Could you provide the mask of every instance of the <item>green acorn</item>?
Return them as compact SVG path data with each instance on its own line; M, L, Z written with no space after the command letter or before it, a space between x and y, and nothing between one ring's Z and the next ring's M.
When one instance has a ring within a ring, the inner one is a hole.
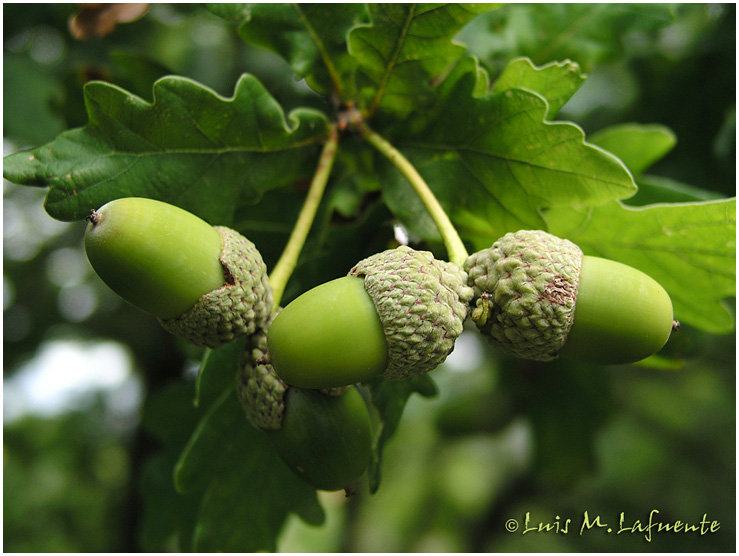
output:
M368 410L360 391L354 386L318 391L287 386L276 374L266 359L266 333L260 331L249 339L249 344L241 357L237 379L237 392L248 419L255 427L265 431L279 456L291 470L308 483L321 490L333 491L350 488L365 472L369 464L372 446L372 429Z
M456 339L462 331L472 293L462 269L451 263L435 259L431 253L401 246L372 256L359 262L346 276L321 285L295 299L276 317L268 331L268 343L271 362L276 372L286 383L305 388L325 388L357 383L379 374L393 380L403 379L431 371L443 362L453 349Z
M254 244L233 230L223 227L213 227L193 214L163 202L144 198L122 198L110 202L90 214L85 235L85 249L92 267L104 282L126 301L155 316L166 330L196 345L215 348L242 335L253 333L266 322L272 308L272 296L265 265Z
M524 231L506 234L489 248L469 256L464 265L475 294L472 318L481 332L508 354L527 359L549 361L559 356L603 364L616 364L636 362L658 352L667 341L674 326L672 304L668 294L658 283L645 274L624 264L596 257L585 256L575 244L542 231Z

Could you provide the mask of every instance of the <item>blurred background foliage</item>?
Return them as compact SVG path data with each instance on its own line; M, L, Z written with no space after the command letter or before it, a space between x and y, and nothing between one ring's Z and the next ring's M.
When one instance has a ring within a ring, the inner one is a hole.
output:
M318 529L291 518L278 545L281 551L655 551L706 552L735 550L735 337L711 336L684 327L665 355L680 363L667 371L635 366L599 368L562 363L544 366L504 358L467 331L447 363L433 374L441 393L433 400L411 397L398 432L386 449L383 485L376 496L321 494L329 519ZM172 466L199 417L190 402L200 353L173 340L154 320L125 306L92 275L82 247L84 223L60 223L44 214L44 191L3 183L4 432L4 550L9 551L112 552L186 550L189 542L172 535L173 525L193 519L192 501L173 493ZM527 55L537 64L568 58L577 61L590 77L558 116L578 123L589 133L622 122L659 123L672 128L678 146L649 172L724 196L735 196L735 4L512 4L474 19L459 35L494 78L508 60ZM90 79L105 79L150 100L152 82L167 73L190 77L229 97L241 72L255 73L286 109L323 104L275 55L243 44L233 26L196 5L154 4L139 21L117 24L111 33L77 41L68 23L80 9L74 4L4 4L4 154L52 140L60 131L87 123L80 87ZM698 523L704 515L722 525L713 535L654 533L650 544L638 533L614 536L595 529L578 534L584 511L616 526L622 511L627 522L646 521L656 508L660 521ZM345 255L337 260L320 259L306 266L307 282L320 280L319 268L332 263L342 274L354 259L344 246L384 241L376 235L387 215L379 208L322 240ZM280 193L264 197L259 215L241 215L254 226L253 241L284 244L293 214L280 214ZM534 525L572 519L569 533L521 533L527 511ZM503 524L512 517L522 523L518 533L506 533Z

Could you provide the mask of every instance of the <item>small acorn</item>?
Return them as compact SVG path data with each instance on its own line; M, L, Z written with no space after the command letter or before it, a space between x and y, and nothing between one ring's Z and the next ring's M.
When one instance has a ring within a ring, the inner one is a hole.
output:
M472 255L463 263L474 291L472 318L481 332L504 352L522 358L547 362L560 357L602 364L621 364L639 361L659 351L667 341L674 326L672 302L666 291L651 277L627 265L598 257L585 256L576 244L541 231L522 231L507 234L488 248Z
M321 390L311 390L288 386L277 376L265 357L267 348L266 335L262 330L249 338L248 345L242 356L237 377L237 391L248 420L256 427L265 431L279 456L291 470L308 483L321 490L333 491L350 488L365 473L370 461L372 446L372 428L368 410L362 395L355 386Z
M151 199L131 197L114 200L91 212L85 234L85 250L93 269L110 288L129 303L157 317L165 329L196 345L214 348L234 340L241 335L254 333L269 317L272 307L272 296L265 265L254 244L233 230L223 227L213 227L193 214L172 205Z
M289 384L305 388L325 388L357 383L380 374L388 379L399 380L431 371L443 362L453 349L456 339L462 331L472 293L462 269L451 263L435 259L431 253L401 246L361 260L346 276L323 284L305 293L290 303L275 319L268 331L269 351L273 367L282 380Z

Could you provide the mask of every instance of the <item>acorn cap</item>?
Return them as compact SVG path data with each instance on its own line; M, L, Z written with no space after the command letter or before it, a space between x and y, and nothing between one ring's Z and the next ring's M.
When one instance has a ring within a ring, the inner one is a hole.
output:
M388 365L383 374L386 378L397 380L425 373L432 370L442 363L453 349L457 337L461 334L473 293L467 282L467 277L464 271L455 264L435 259L431 253L426 251L416 251L406 246L400 246L374 255L357 263L348 275L363 277L365 289L373 300L381 321L387 343L388 355Z
M276 430L281 427L285 408L284 400L288 387L277 375L267 361L267 335L265 329L260 329L247 340L247 344L239 360L239 370L237 376L237 394L246 413L247 418L255 427L265 430Z
M464 263L474 294L475 307L471 317L482 333L486 335L506 353L528 359L543 361L555 359L566 340L574 318L575 304L584 253L575 244L542 231L523 231L507 234L489 248L471 255Z
M224 285L202 296L190 310L175 319L158 320L166 330L196 345L214 348L233 341L240 336L253 333L265 324L271 313L273 301L266 266L259 252L253 243L237 232L228 228L215 226L223 241L220 260L224 269L225 281Z

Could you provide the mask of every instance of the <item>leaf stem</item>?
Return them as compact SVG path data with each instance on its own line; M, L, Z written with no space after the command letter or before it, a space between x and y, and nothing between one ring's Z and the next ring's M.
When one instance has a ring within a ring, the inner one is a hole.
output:
M468 257L468 253L457 231L441 205L425 181L412 164L394 147L387 141L360 121L354 123L357 129L372 146L389 159L409 182L423 203L440 233L448 254L449 260L460 267Z
M286 245L278 261L275 265L269 277L270 285L273 291L274 309L279 307L287 283L294 270L321 201L333 164L337 150L339 134L336 125L331 125L329 136L324 146L306 198L304 202L297 220Z

